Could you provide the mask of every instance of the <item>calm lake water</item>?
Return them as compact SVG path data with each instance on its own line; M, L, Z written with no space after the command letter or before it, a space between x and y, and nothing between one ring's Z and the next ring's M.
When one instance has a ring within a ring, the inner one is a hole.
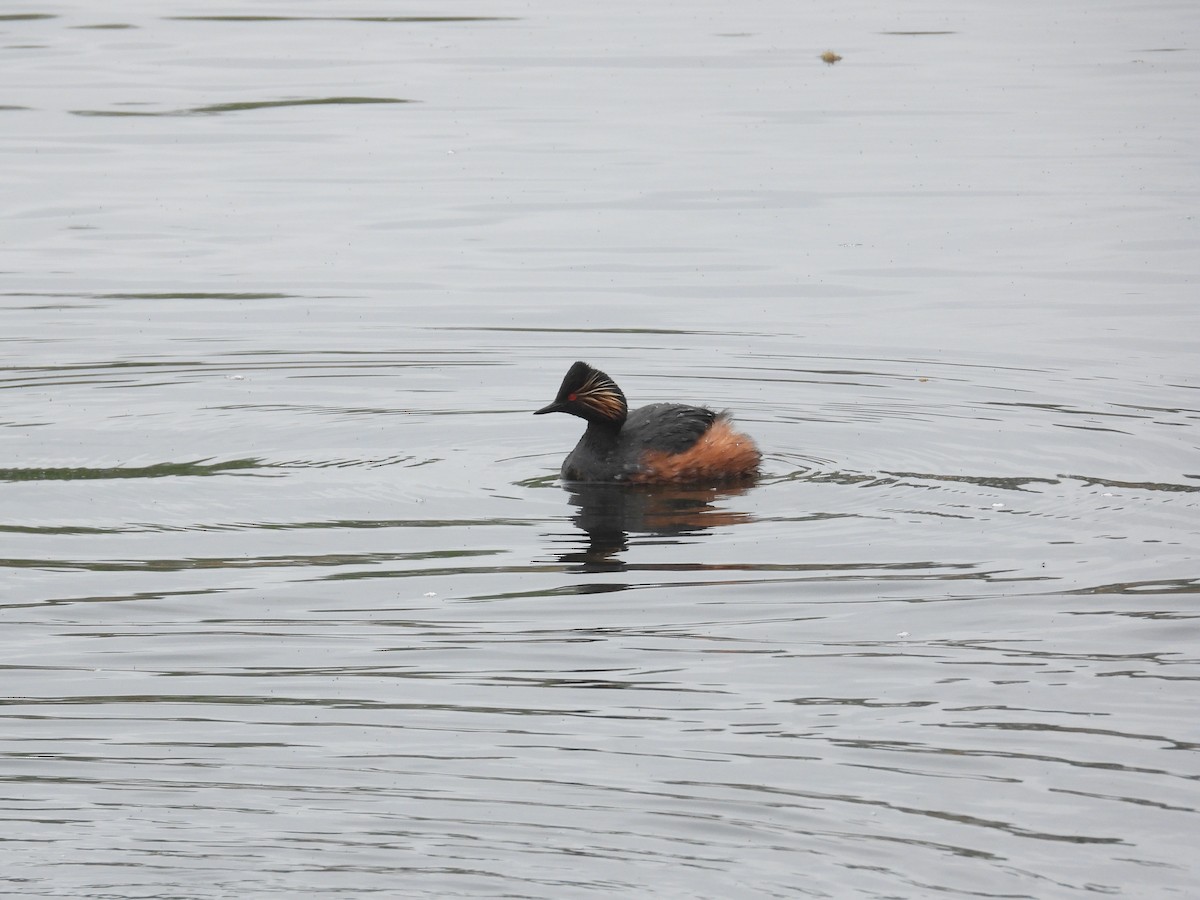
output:
M1200 4L1168 1L1096 3L523 3L259 2L86 4L11 3L0 17L0 667L0 896L57 898L454 897L1186 898L1196 896L1200 749L1200 221ZM610 371L635 405L669 398L732 409L766 453L761 483L743 490L609 491L562 486L556 470L582 429L571 417L532 418L576 358Z

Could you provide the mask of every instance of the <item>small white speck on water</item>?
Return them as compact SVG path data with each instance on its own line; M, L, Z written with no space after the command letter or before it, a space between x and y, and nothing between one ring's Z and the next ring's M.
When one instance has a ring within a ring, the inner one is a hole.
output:
M906 631L898 632L896 636L898 638L906 638L910 636L910 633Z
M234 374L226 376L228 380L232 380L237 381L245 380L245 376L240 374Z
M431 592L426 592L422 595L425 597L433 597L437 596L437 592L435 592L429 591Z
M1113 497L1114 495L1113 493L1109 492L1104 492L1101 496L1108 497Z
M991 504L993 508L1003 508L1004 504L999 502Z

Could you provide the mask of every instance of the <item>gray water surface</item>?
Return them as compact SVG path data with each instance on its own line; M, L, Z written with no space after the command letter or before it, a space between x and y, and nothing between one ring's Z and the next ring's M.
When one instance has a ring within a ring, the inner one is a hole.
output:
M0 895L55 898L438 897L1194 897L1197 879L1200 538L1200 381L1197 377L1200 7L1172 2L1090 4L668 3L230 4L34 4L0 13L0 737ZM634 404L671 399L729 408L765 451L763 479L754 487L620 490L561 485L556 470L583 427L568 416L533 418L576 358L612 373Z

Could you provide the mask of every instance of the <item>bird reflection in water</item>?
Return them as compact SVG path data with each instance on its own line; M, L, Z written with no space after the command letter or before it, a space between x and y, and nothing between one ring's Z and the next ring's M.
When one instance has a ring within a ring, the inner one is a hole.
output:
M586 539L582 546L559 555L560 561L578 566L581 572L622 571L627 567L620 555L628 548L630 533L666 536L692 535L714 527L747 523L752 518L749 514L720 508L717 503L724 499L744 494L751 485L728 485L720 487L706 487L671 485L632 485L601 483L568 483L563 486L569 493L569 503L575 510L571 519Z

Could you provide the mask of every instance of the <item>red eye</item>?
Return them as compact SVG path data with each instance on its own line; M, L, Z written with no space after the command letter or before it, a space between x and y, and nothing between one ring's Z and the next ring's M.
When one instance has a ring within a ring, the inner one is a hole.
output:
M574 401L577 399L577 395L574 393L570 393L568 396L568 401Z

